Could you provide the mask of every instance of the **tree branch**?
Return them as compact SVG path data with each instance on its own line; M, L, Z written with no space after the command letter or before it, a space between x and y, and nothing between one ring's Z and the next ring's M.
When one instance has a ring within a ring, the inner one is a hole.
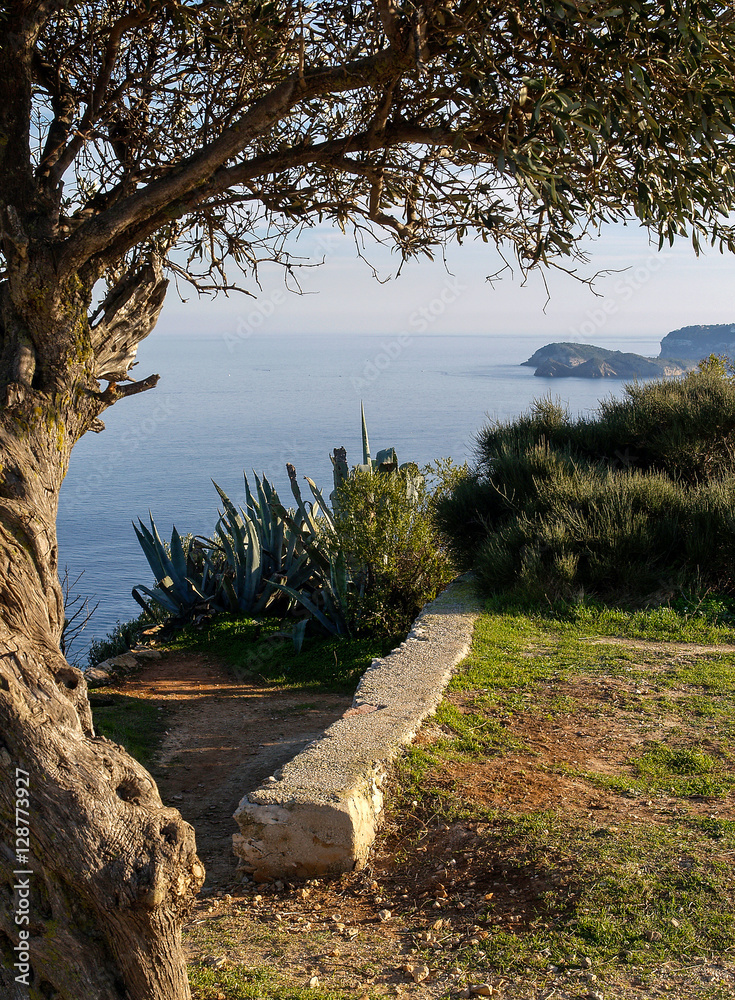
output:
M95 84L93 94L73 138L60 155L53 169L52 180L58 183L86 141L88 131L96 121L106 91L111 79L117 60L123 35L128 29L142 26L155 18L159 4L140 15L127 15L119 19L111 28L100 73ZM48 166L54 166L52 161Z
M375 7L378 12L383 28L389 41L392 46L401 51L405 48L405 42L403 32L401 29L400 20L394 0L375 0Z
M50 95L54 116L48 128L47 136L37 172L38 176L45 182L47 182L51 164L68 139L77 105L73 90L64 81L59 71L54 74L54 69L37 51L34 57L33 66L35 81Z
M224 192L266 176L302 166L332 166L360 176L371 177L375 170L370 163L360 163L350 158L349 153L379 151L402 143L434 147L450 147L456 136L450 129L422 127L403 123L396 123L385 127L379 140L369 129L360 133L251 159L231 167L222 167L211 178L208 183L198 186L176 201L167 205L157 214L149 216L135 227L123 232L97 255L96 260L102 267L113 263L131 248L139 244L163 226L192 212ZM479 142L475 140L465 140L465 147L481 158L494 162L501 147L501 143ZM252 200L254 192L250 191L242 200ZM395 230L394 220L388 225Z
M155 327L165 298L168 282L163 276L160 259L153 260L128 271L109 293L97 311L103 315L90 329L92 346L96 357L95 377L117 382L128 378L128 372L134 363L139 344Z
M30 117L32 102L32 69L33 49L38 29L32 20L33 6L16 2L7 5L8 21L2 26L2 43L0 47L0 150L0 200L6 204L13 203L21 219L26 218L34 205L36 194L30 155ZM6 253L12 253L12 249L5 246Z
M95 395L106 407L111 406L120 399L128 397L148 390L156 387L160 378L160 374L153 374L143 380L129 383L122 386L113 381L108 386L104 391Z
M127 232L138 231L140 226L187 195L198 201L195 192L197 188L207 183L215 172L299 103L327 93L334 94L387 81L402 69L410 69L412 64L408 58L389 49L378 54L337 67L307 72L301 86L298 75L292 76L255 103L237 122L199 152L171 168L165 175L86 222L62 246L59 257L59 268L62 273L71 273L102 252Z

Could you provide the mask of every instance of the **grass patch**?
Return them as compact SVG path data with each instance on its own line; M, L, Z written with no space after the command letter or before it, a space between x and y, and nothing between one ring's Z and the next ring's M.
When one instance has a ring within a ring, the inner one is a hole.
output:
M685 962L727 952L735 947L735 914L732 905L735 882L728 857L712 852L713 839L724 849L732 835L731 824L672 823L669 828L654 824L631 825L618 830L591 830L556 813L540 812L512 815L485 812L466 802L460 811L458 801L431 799L432 814L442 821L490 821L481 846L472 848L477 857L474 873L495 865L495 876L510 886L523 886L514 891L513 908L522 923L517 930L493 929L502 895L497 889L476 920L491 931L474 953L470 948L458 960L468 970L490 967L499 975L546 972L550 967L579 969L581 955L589 959L596 971L635 966L641 972L670 961Z
M563 665L559 658L561 649L557 639L527 615L497 614L490 612L480 617L475 627L472 649L461 669L453 678L449 690L454 691L479 690L492 696L502 695L503 701L529 690L540 682L558 676Z
M166 726L166 710L161 711L152 700L129 697L124 695L108 693L103 689L90 693L90 700L96 732L116 743L122 744L132 756L148 769L152 766L162 736Z
M347 1000L347 996L354 996L354 991L347 993L322 987L312 989L307 986L296 986L285 982L284 977L267 970L245 968L240 966L214 969L201 964L191 964L189 968L189 981L192 992L192 1000L220 1000L224 996L229 1000Z
M632 762L638 774L653 781L667 781L674 777L694 777L709 776L720 768L718 762L712 757L698 748L681 747L675 748L658 743L654 745L647 753Z
M361 638L329 637L307 638L300 652L296 652L287 629L279 621L270 619L258 620L222 614L201 627L188 626L170 645L170 649L180 651L200 651L217 657L227 664L238 679L260 681L286 688L299 688L350 694L374 658L385 656L402 638L366 637Z
M562 884L549 892L543 901L561 916L561 931L555 947L559 960L569 962L573 953L595 953L598 963L623 958L629 963L647 965L671 956L692 958L715 951L725 951L735 945L735 918L731 903L733 880L727 863L715 859L685 831L648 824L597 837L584 830L573 832L562 850L559 842L554 846L568 866ZM571 853L575 859L573 870L568 868ZM544 847L548 858L549 844Z
M692 816L687 818L686 823L694 830L702 833L714 841L720 841L722 847L735 848L735 821L720 818L713 816Z
M682 660L668 668L661 676L660 684L670 687L680 687L685 686L691 689L698 690L709 698L713 696L732 696L735 691L735 657L731 655L699 657L695 660Z
M666 605L648 608L626 608L589 600L577 603L557 601L545 605L513 596L500 595L487 599L486 608L489 613L494 612L527 621L554 632L599 637L605 636L663 642L695 643L708 645L735 644L735 628L732 623L732 616L725 617L710 609L720 607L714 597L709 603L691 605L681 600L676 607Z
M574 774L584 778L596 786L616 791L629 796L649 795L663 793L680 798L697 797L724 797L735 785L735 776L726 772L721 762L696 747L673 747L658 743L653 745L646 753L629 761L635 777L623 776L612 776L566 769L566 773Z
M470 971L490 967L499 975L546 975L552 967L583 977L582 955L591 960L602 987L631 966L640 976L666 962L683 963L735 950L735 880L730 855L735 842L735 821L717 814L718 802L708 803L709 817L681 799L721 799L735 787L728 747L735 723L733 656L590 642L610 636L664 642L714 644L734 641L733 629L670 608L633 611L596 605L540 606L492 597L476 626L472 650L455 676L433 721L442 728L435 738L411 747L399 765L392 810L417 817L416 841L402 846L409 866L429 824L468 824L482 830L482 842L472 848L471 883L493 889L478 923L491 931L474 950L466 949L460 963ZM501 763L484 771L485 764L510 756L514 785L547 788L550 772L584 779L575 784L581 807L569 812L566 797L553 810L497 808L479 794L481 774L503 775ZM598 753L624 739L635 751L608 775L565 763L565 742L575 742L573 754ZM614 793L611 815L584 811L596 788ZM502 912L504 893L509 912L522 914L520 928L507 928ZM555 731L559 742L536 766L538 740L553 742ZM668 734L641 742L640 733L659 727Z

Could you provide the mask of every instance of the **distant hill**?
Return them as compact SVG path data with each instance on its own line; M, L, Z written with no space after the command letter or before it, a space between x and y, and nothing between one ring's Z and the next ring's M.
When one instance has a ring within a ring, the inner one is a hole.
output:
M715 325L706 325L688 326L668 333L661 341L660 358L679 358L699 361L712 354L723 355L735 359L735 324L719 324Z
M613 351L591 345L563 342L548 345L535 352L523 365L535 367L535 375L541 377L614 378L654 377L680 375L695 366L690 362L669 357L661 358L649 358L636 354Z

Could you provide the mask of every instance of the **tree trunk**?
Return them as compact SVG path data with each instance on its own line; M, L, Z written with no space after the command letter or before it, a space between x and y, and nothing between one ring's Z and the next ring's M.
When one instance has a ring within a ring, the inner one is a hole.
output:
M105 317L91 330L88 320L89 291L76 276L60 288L50 261L0 286L0 452L0 906L0 996L9 1000L36 998L67 1000L178 1000L189 997L179 926L203 880L204 871L196 856L193 831L176 810L164 807L152 777L120 747L94 734L84 675L66 662L58 647L65 614L57 572L56 516L59 491L73 445L86 430L102 427L97 417L111 402L137 388L112 384L102 393L94 374L125 359L125 378L133 344L153 327L166 289L158 270L148 265L133 283L138 301L132 316L130 286L107 301ZM137 334L130 334L136 315L140 322Z

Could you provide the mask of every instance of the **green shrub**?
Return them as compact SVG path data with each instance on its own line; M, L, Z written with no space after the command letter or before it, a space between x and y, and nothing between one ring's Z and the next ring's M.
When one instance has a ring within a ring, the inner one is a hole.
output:
M449 553L436 527L437 499L446 495L467 476L466 466L456 467L450 458L437 460L422 472L412 461L399 465L394 447L381 450L372 459L364 411L361 406L362 463L350 468L345 448L335 448L332 458L334 489L330 496L331 510L313 481L305 477L315 501L312 506L303 502L294 467L288 466L292 491L309 537L303 541L317 569L301 588L282 587L321 627L334 634L398 636L409 628L418 611L454 576Z
M454 575L449 557L444 549L434 524L432 497L424 477L412 478L410 490L403 475L372 474L359 468L339 485L339 502L335 507L335 530L334 543L345 556L351 572L353 585L348 599L349 613L355 631L394 635L405 631L426 602L433 598Z
M697 594L708 588L732 593L735 561L735 382L713 360L683 378L626 387L625 399L603 402L597 417L572 420L565 410L546 399L536 403L528 414L512 422L492 424L478 435L477 466L438 505L437 520L461 566L473 566L486 593L515 587L529 596L574 599L584 592L608 598L670 597L683 589Z
M451 492L437 501L435 512L435 521L445 544L455 563L462 568L470 568L473 564L476 553L483 540L487 537L487 522L483 512L488 508L492 509L497 493L494 485L472 470L463 479L459 481Z
M712 480L735 472L735 381L715 357L684 377L626 385L622 399L609 398L600 403L598 416L573 418L565 408L547 398L535 402L528 414L508 422L496 421L479 432L477 442L478 469L488 471L504 453L518 455L541 443L588 461L601 462L613 469L629 468L664 472L673 478L691 483Z

